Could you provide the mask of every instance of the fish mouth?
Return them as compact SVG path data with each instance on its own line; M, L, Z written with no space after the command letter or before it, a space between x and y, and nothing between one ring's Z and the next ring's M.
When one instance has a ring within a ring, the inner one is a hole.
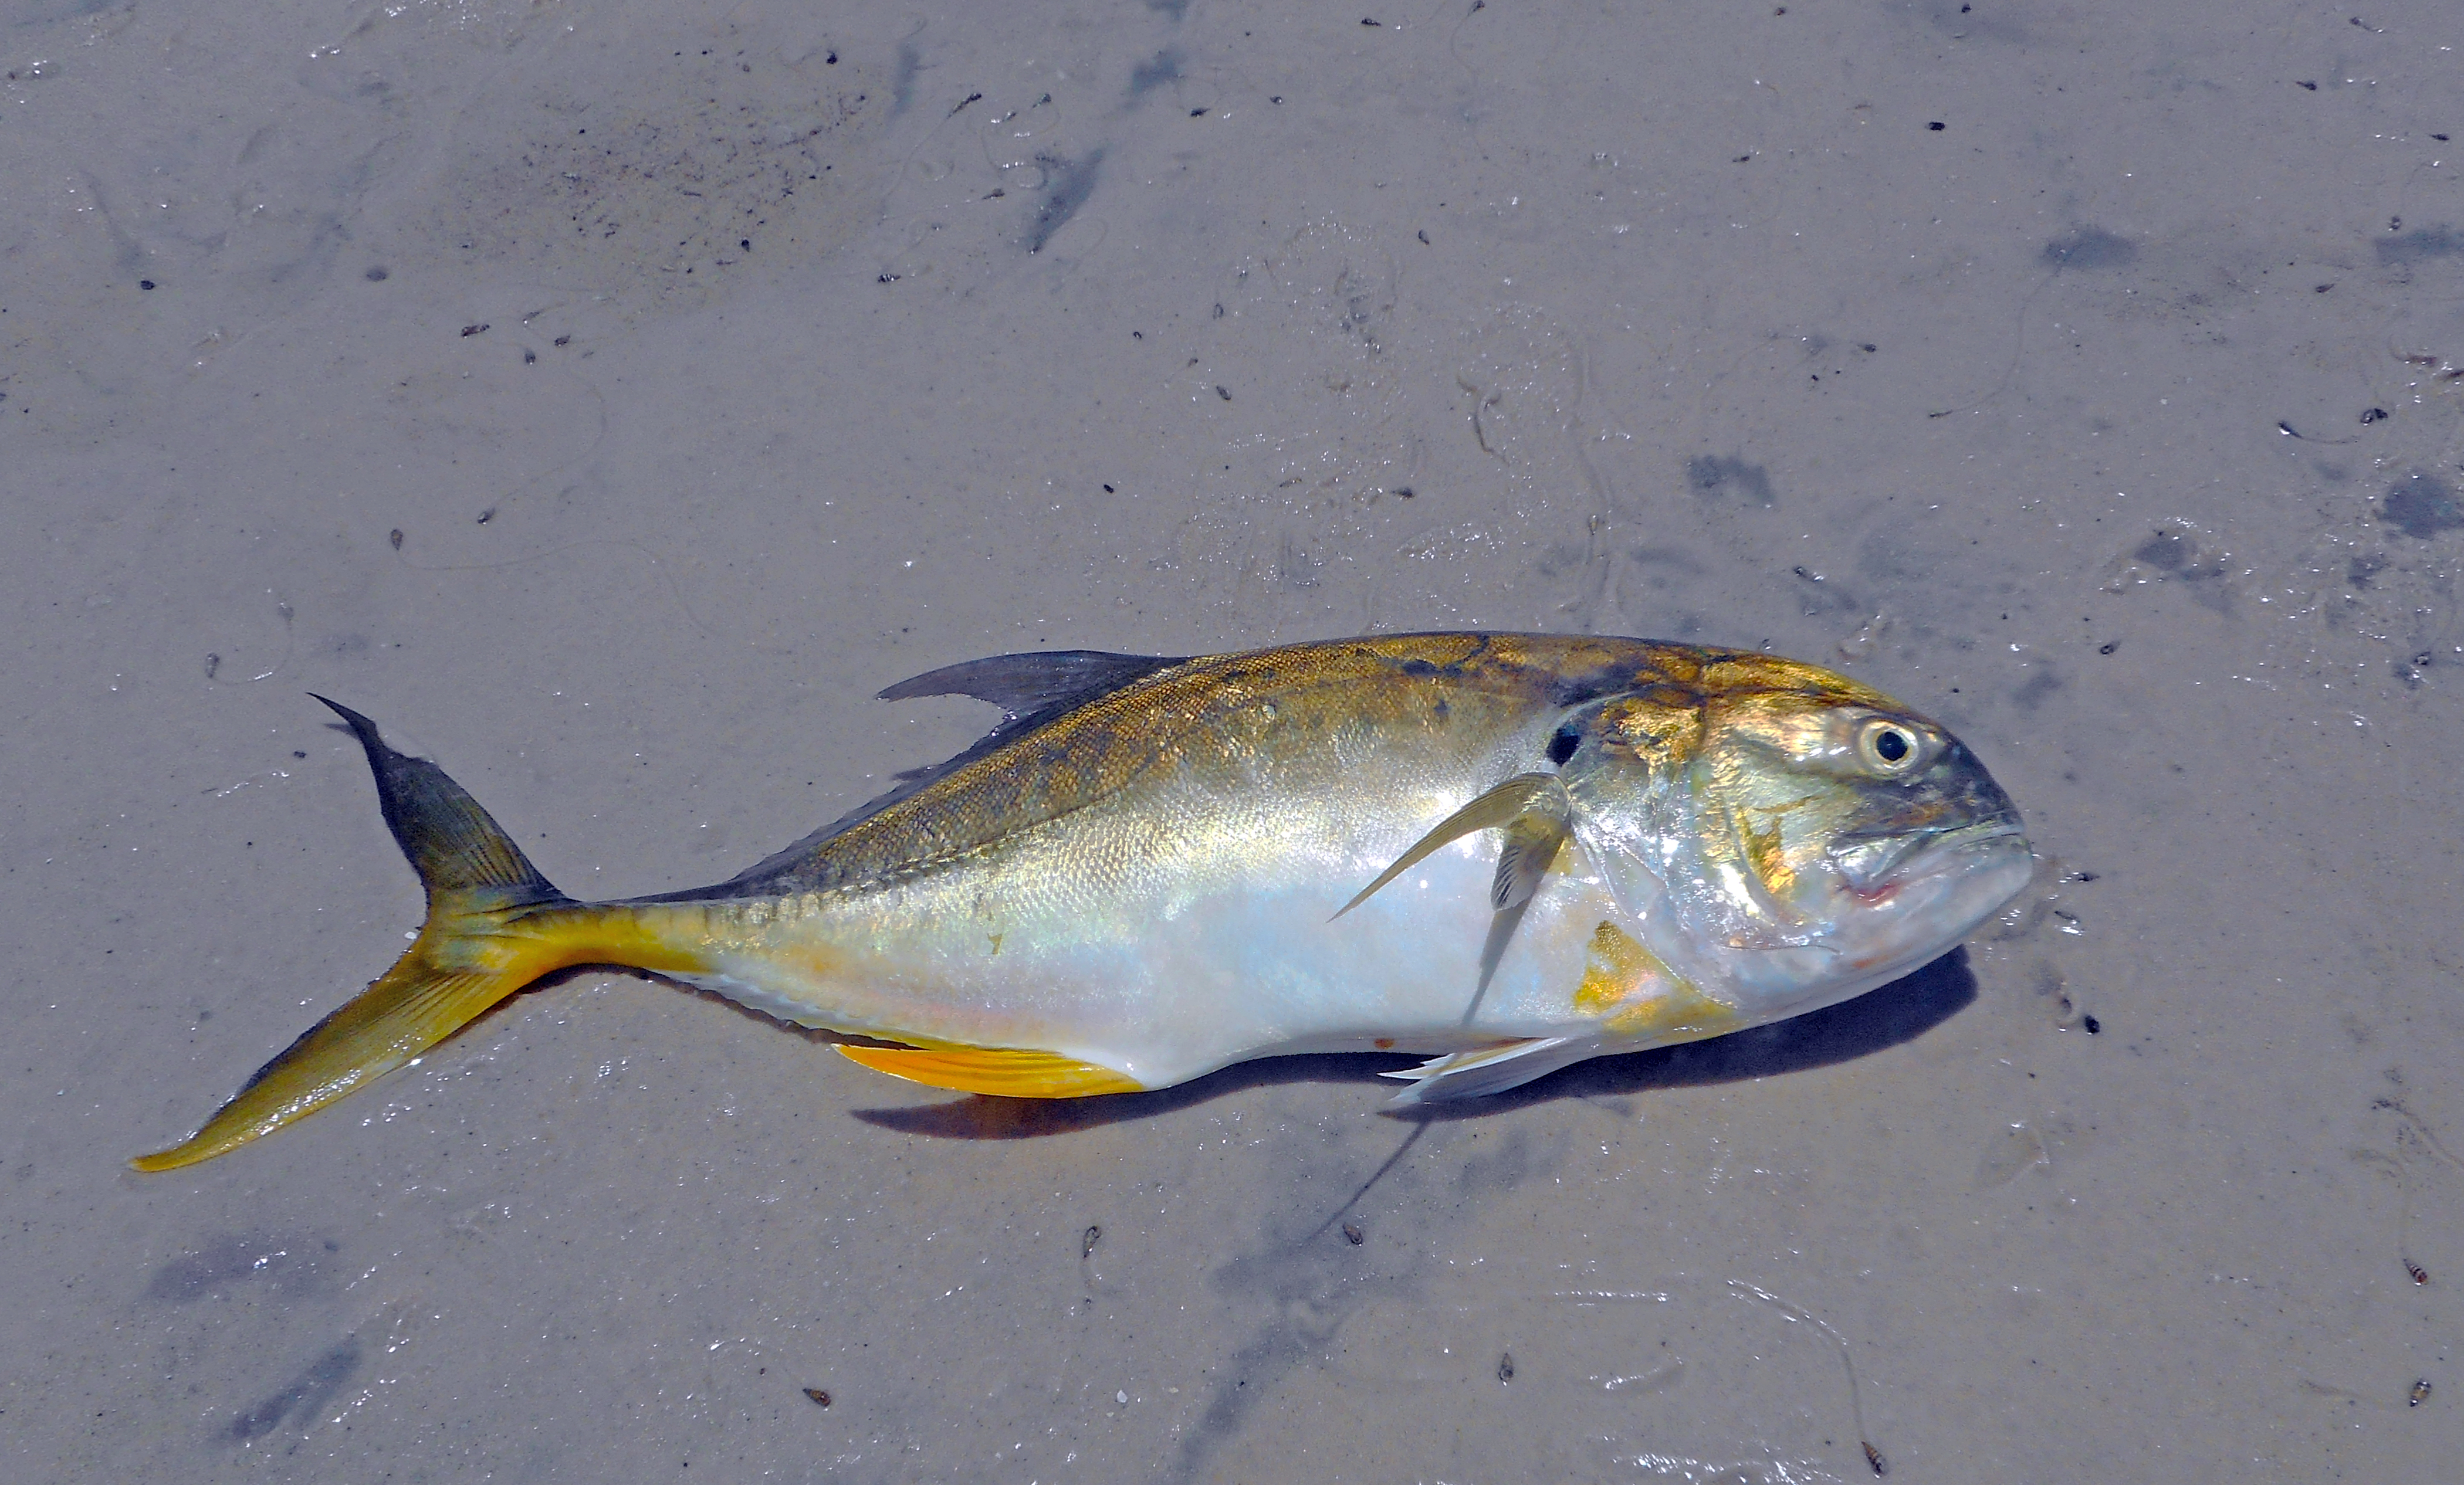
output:
M1887 830L1847 835L1832 843L1827 853L1842 883L1859 897L1869 902L1883 901L1916 881L1965 872L1982 860L2008 853L2024 855L2030 850L2016 811L2009 810L1947 827Z

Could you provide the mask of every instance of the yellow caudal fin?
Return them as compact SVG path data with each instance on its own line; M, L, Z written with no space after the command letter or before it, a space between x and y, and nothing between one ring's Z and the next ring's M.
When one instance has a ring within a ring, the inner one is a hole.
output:
M839 1044L838 1051L856 1062L908 1081L940 1088L1004 1097L1052 1099L1143 1091L1143 1084L1111 1069L1044 1051L947 1046L896 1048Z
M160 1172L209 1159L304 1117L416 1058L498 1002L551 970L596 959L583 914L543 878L473 797L434 764L391 751L368 719L327 700L358 737L374 772L385 820L427 888L428 916L415 941L387 972L274 1058L191 1138L176 1147L131 1161L139 1170Z

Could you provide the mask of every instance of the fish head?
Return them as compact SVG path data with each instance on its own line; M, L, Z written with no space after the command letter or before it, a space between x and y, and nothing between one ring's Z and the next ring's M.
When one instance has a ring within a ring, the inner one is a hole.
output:
M1727 654L1680 681L1653 684L1597 704L1577 729L1583 738L1562 771L1575 812L1574 829L1639 933L1671 964L1683 963L1741 995L1739 1025L1776 1018L1849 997L1912 971L1956 944L2025 886L2035 864L2016 809L1981 762L1948 731L1879 691L1818 667L1761 655Z

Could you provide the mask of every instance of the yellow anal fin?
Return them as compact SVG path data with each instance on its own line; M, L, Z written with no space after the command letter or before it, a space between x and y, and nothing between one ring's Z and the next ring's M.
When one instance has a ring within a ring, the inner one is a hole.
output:
M1038 1050L944 1046L918 1048L839 1045L838 1050L851 1060L901 1079L931 1086L1001 1097L1053 1099L1144 1091L1144 1084L1110 1068Z

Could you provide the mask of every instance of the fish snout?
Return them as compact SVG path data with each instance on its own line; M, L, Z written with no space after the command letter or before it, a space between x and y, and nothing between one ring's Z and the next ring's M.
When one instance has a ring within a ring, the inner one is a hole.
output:
M1898 800L1886 819L1839 835L1829 843L1825 854L1844 884L1862 897L1885 891L1906 875L1947 869L1955 871L1982 858L2014 850L2023 854L2028 850L2020 812L1990 774L1963 748L1954 744L1927 788Z
M1945 792L1950 815L1964 821L1966 827L1992 834L2022 834L2021 818L2014 803L1980 761L1963 746L1954 742L1946 760L1950 775Z

